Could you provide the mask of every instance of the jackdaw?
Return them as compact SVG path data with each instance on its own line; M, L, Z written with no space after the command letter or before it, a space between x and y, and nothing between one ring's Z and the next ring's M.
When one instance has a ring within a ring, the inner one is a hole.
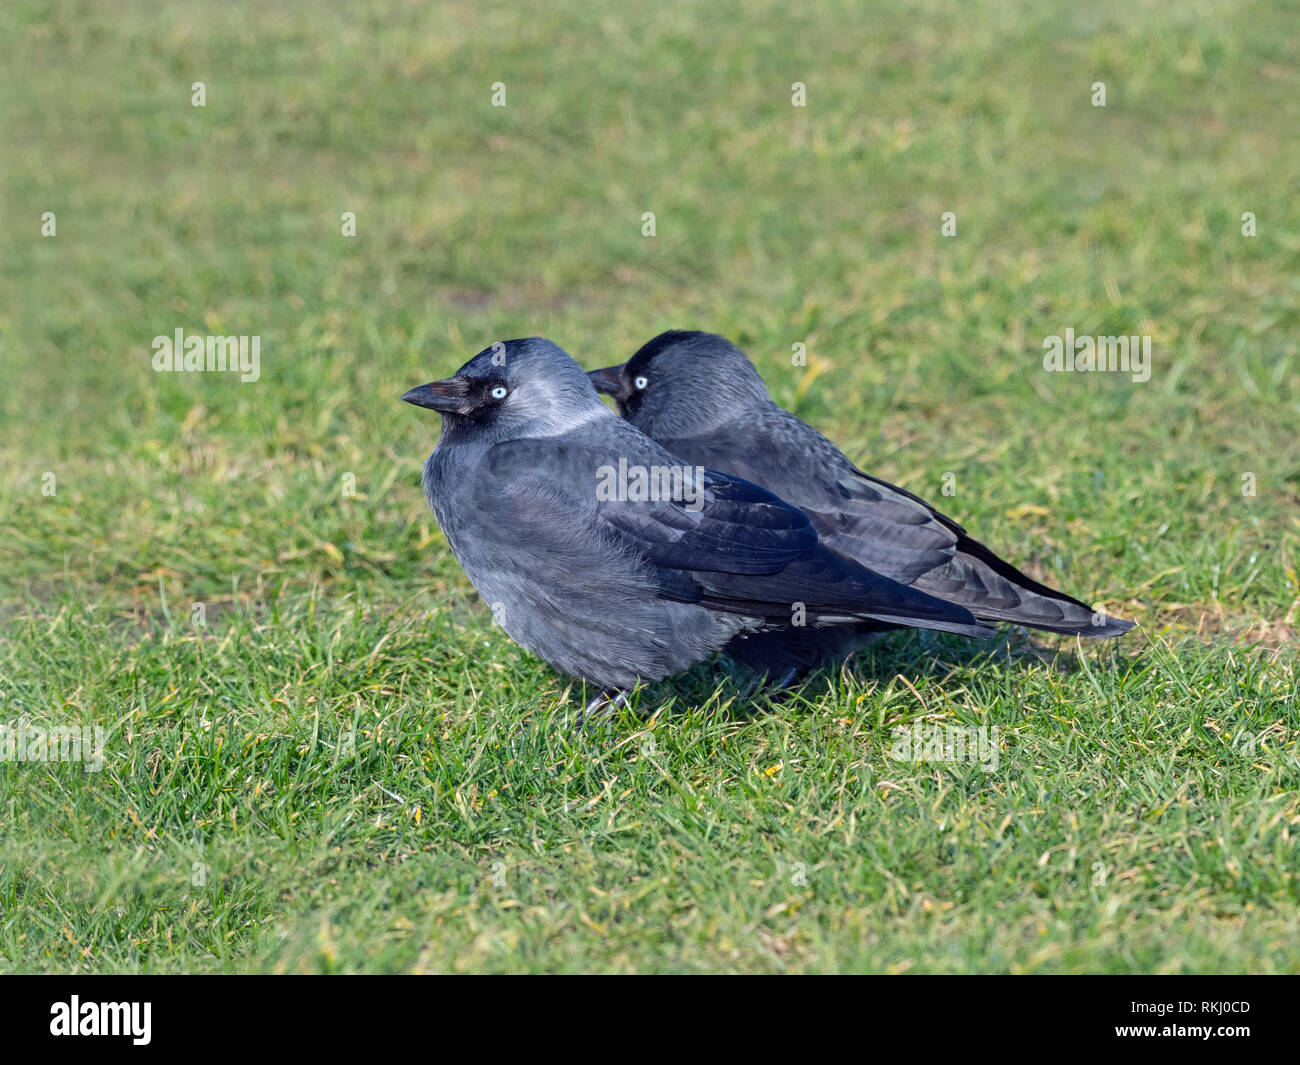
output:
M590 372L596 389L613 396L628 421L680 459L752 481L802 509L825 544L873 570L936 597L964 606L979 620L1010 622L1051 632L1092 637L1112 637L1128 631L1134 623L1099 614L1080 601L1033 580L968 535L964 528L913 494L861 471L824 436L772 401L757 370L742 351L720 335L672 329L650 340L626 363Z
M805 514L764 489L734 476L687 466L604 405L581 367L556 345L540 337L497 343L465 363L453 377L409 390L402 399L441 414L443 433L423 469L423 488L443 532L466 574L509 635L558 669L610 694L681 671L733 642L786 629L865 625L930 628L983 638L992 633L965 609L888 579L824 546Z

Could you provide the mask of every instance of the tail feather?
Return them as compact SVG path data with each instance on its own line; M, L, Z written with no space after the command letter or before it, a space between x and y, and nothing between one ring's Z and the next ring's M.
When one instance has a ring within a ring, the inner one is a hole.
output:
M1131 630L1133 622L1098 613L1081 601L1033 580L974 540L962 535L955 558L949 563L926 574L913 585L928 593L965 607L979 620L1009 622L1050 632L1094 638L1114 637Z

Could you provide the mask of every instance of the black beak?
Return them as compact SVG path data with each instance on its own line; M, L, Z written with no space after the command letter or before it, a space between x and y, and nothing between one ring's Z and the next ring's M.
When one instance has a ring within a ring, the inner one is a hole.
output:
M473 408L468 401L469 382L465 378L455 377L449 379L433 382L411 389L402 396L402 400L417 406L443 413L466 413Z
M594 388L598 391L612 396L621 403L631 394L623 378L623 371L626 364L621 364L587 372L588 376Z

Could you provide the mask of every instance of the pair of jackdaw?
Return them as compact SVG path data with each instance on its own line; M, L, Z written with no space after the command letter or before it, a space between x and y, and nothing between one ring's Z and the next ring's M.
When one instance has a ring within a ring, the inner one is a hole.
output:
M464 364L453 377L409 390L402 399L441 414L443 433L423 469L424 491L451 548L469 578L510 636L559 670L596 686L599 702L683 670L719 651L784 686L823 662L845 656L875 632L920 627L986 639L994 621L1086 637L1115 637L1133 626L1025 576L919 497L860 470L824 436L772 401L756 368L740 349L716 334L672 330L652 339L624 364L587 372L554 343L539 337L495 343ZM606 406L597 392L614 396L622 417Z

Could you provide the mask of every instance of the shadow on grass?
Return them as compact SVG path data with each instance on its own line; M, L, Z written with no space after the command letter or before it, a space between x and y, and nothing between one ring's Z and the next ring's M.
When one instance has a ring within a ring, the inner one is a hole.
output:
M657 715L682 716L697 712L737 719L750 718L765 713L815 711L830 697L888 682L899 676L909 683L925 680L940 685L959 672L1006 667L1017 672L1041 665L1065 677L1083 672L1076 638L1055 636L1054 643L1039 642L1029 631L1019 627L1004 627L990 640L978 641L918 630L880 634L844 660L821 666L781 689L755 671L722 657L700 664L680 675L634 689L625 708L594 715L588 724L615 719L624 709L644 720ZM574 685L567 694L576 718L597 692L588 686ZM1088 669L1110 673L1123 667L1114 656L1099 656ZM1099 648L1115 643L1111 640L1090 640L1085 643Z

